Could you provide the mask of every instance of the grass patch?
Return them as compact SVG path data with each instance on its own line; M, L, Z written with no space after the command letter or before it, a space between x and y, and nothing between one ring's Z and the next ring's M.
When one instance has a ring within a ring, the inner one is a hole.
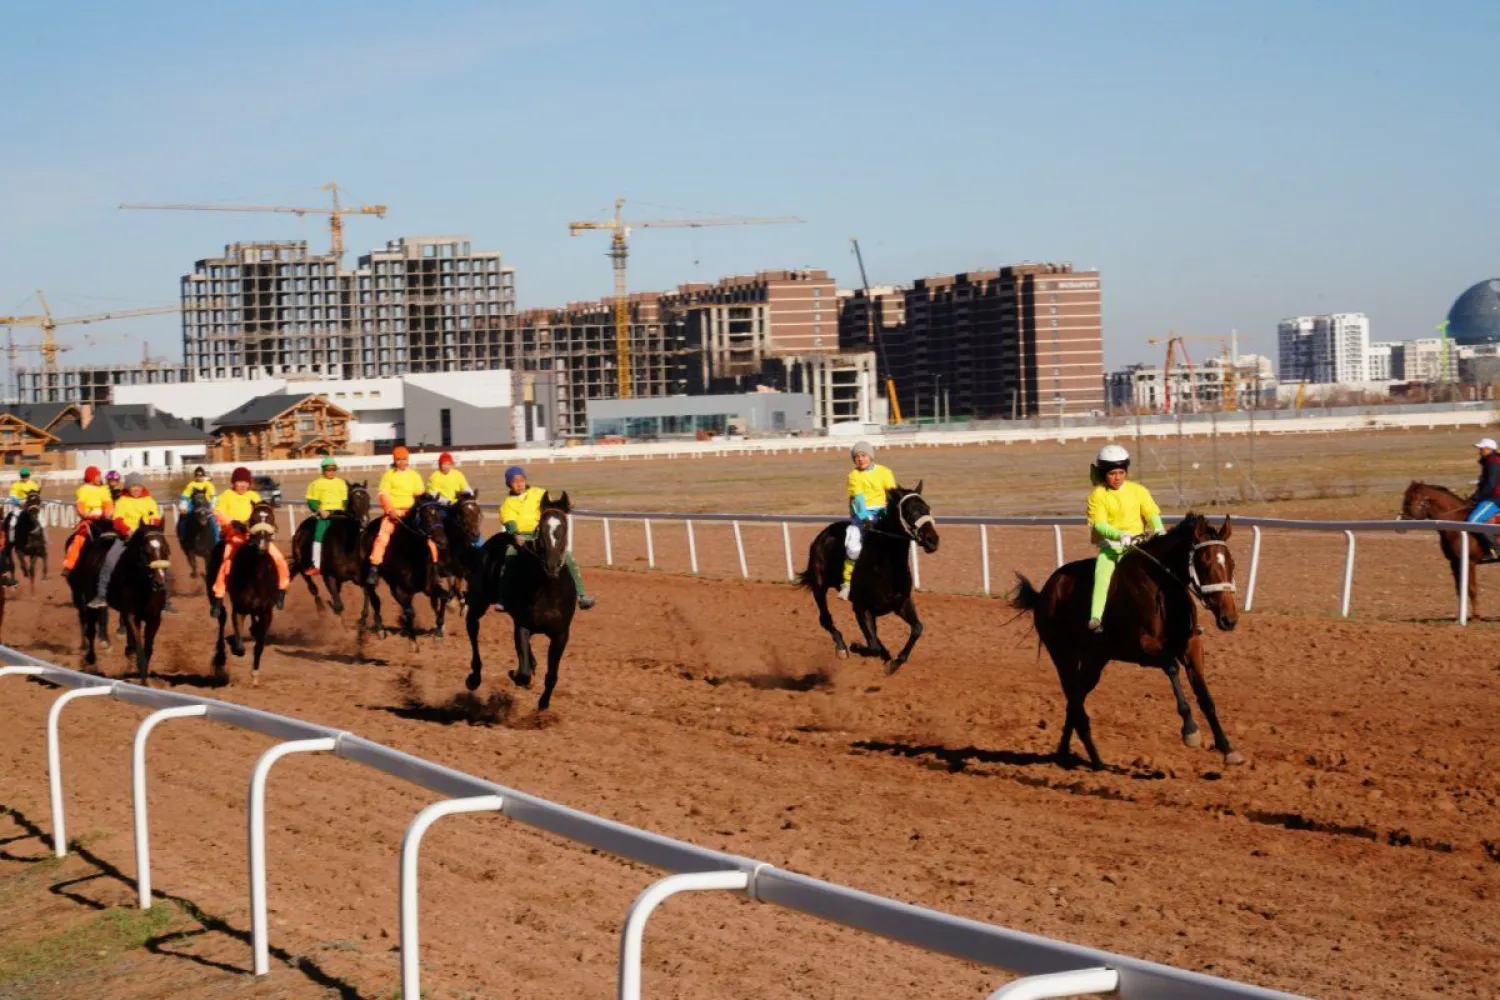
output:
M169 904L158 904L145 911L133 908L117 907L93 914L83 921L38 939L0 945L0 986L18 981L61 974L84 965L103 963L122 953L142 948L149 940L173 928L181 916L177 908Z

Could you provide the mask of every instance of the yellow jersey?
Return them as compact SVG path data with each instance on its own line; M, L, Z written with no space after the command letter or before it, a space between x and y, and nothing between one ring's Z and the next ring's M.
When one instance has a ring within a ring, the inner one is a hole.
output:
M261 502L261 496L254 490L248 490L242 494L231 489L219 495L214 506L214 512L220 521L247 523L256 504Z
M1140 484L1128 480L1116 491L1105 485L1097 485L1090 491L1087 501L1087 520L1091 528L1091 535L1094 542L1124 534L1136 535L1142 533L1149 523L1154 525L1159 523L1161 511L1148 490Z
M9 497L23 503L30 494L41 492L39 483L29 480L18 480L10 485L9 492Z
M183 489L181 495L184 501L191 501L197 494L202 496L211 504L215 501L217 492L212 482L208 480L201 481L194 479L188 482Z
M90 518L109 515L113 508L113 496L108 486L84 483L75 490L75 507L81 516Z
M384 473L380 481L378 489L384 507L388 501L390 508L399 511L405 511L415 505L415 497L425 492L424 483L419 473L412 469L398 470L391 468Z
M321 475L309 483L304 497L313 510L334 513L346 511L348 498L348 483L340 477L326 478Z
M529 486L524 493L507 495L501 506L500 522L508 527L514 523L515 533L525 535L534 534L541 520L542 506L545 490L539 487Z
M887 490L896 488L896 481L892 472L883 465L873 464L866 470L852 469L847 479L847 490L852 514L861 519L866 519L887 506Z
M450 502L455 501L459 493L471 490L469 484L463 473L455 468L445 474L439 470L433 472L428 479L427 490L430 494L440 496Z
M156 500L149 495L134 498L127 493L121 496L114 506L114 518L124 523L131 534L144 522L149 524L160 523L161 513Z

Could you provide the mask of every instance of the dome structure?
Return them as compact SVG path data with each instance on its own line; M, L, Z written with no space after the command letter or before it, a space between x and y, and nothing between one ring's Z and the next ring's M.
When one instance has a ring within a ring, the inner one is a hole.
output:
M1480 282L1469 288L1456 299L1448 314L1448 336L1461 346L1500 343L1500 278Z

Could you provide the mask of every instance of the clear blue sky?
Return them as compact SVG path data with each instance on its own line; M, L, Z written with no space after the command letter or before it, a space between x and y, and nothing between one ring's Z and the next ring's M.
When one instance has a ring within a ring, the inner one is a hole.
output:
M1106 360L1111 365L1156 355L1143 341L1161 331L1241 332L1243 348L1274 351L1274 322L1284 314L1368 311L1376 340L1428 335L1464 286L1500 272L1494 180L1500 169L1500 2L1077 2L657 2L258 3L25 4L8 11L0 198L0 311L30 307L33 287L49 290L59 315L176 301L178 276L234 240L301 238L325 246L322 220L270 215L117 212L119 201L320 203L319 183L335 179L360 200L390 204L388 219L349 222L349 257L399 235L462 233L514 264L523 308L601 296L611 287L603 236L567 237L568 220L600 216L618 193L644 218L700 213L800 215L807 225L638 233L630 277L637 290L771 267L825 266L846 286L858 281L846 237L859 235L877 283L1028 259L1060 259L1104 269ZM181 355L174 318L98 325L94 357L139 355L119 334L148 335L156 352Z

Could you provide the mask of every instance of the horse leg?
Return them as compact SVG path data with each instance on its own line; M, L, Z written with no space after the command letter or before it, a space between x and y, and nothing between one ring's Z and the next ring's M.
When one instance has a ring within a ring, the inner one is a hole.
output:
M223 677L225 673L225 668L227 663L225 633L227 620L225 616L218 616L218 630L214 656L212 663L216 676Z
M324 583L329 593L330 605L335 614L341 615L345 609L340 595L342 584L341 580L324 575Z
M366 623L367 615L373 619L373 628L378 638L385 638L386 630L382 618L381 604L376 587L364 587L365 604L361 614L360 623L362 627Z
M1182 720L1182 739L1186 746L1195 748L1201 745L1201 733L1194 719L1182 685L1179 664L1174 660L1162 666L1171 684L1178 712Z
M1192 688L1200 709L1205 716L1215 739L1215 746L1223 755L1226 764L1236 765L1245 763L1245 758L1233 749L1218 719L1215 706L1204 676L1204 653L1200 636L1193 636L1189 642L1184 661Z
M1074 709L1074 725L1087 753L1091 767L1095 770L1102 770L1105 766L1092 739L1091 722L1085 708L1086 698L1096 686L1101 676L1106 660L1086 660L1081 663L1077 683L1077 697Z
M863 607L855 609L856 620L866 641L862 644L851 646L852 651L859 655L873 658L877 657L888 663L891 659L889 652L883 645L878 637L877 628L877 617L873 611Z
M560 634L550 638L548 652L548 663L543 692L538 705L538 711L545 711L549 708L551 698L559 676L559 667L569 640L569 632L565 631Z
M146 685L149 681L149 668L154 649L155 639L160 626L161 616L159 612L141 623L143 635L141 645L138 649L138 666L141 676L141 684Z
M96 664L95 641L96 617L94 612L86 608L79 608L79 616L82 639L81 644L83 655L83 662L86 667L92 667Z
M518 668L510 672L509 676L516 685L523 688L530 688L534 666L530 646L530 633L517 623L514 629L514 640L518 663Z
M231 652L237 657L243 657L245 653L245 648L242 636L243 614L235 610L232 614L232 631L229 641Z
M301 575L315 603L316 610L321 615L325 609L324 603L317 587L316 581L311 576Z
M125 653L128 660L137 656L140 643L140 637L138 625L135 617L132 613L122 611L118 617L120 629L125 633Z
M435 637L441 639L445 634L445 618L449 599L446 591L438 589L429 592L429 599L432 606L435 621L434 630Z
M813 595L819 614L819 624L832 636L835 647L836 656L841 659L847 658L849 654L849 649L830 612L827 600L827 589L821 581L815 581L812 589Z
M911 653L924 631L922 623L918 616L913 599L909 595L897 613L899 617L909 625L910 631L908 638L900 652L886 667L886 674L893 674L907 662Z
M251 686L258 686L261 659L269 629L274 615L273 610L268 609L261 614L251 616L251 631L254 643L251 678Z
M97 610L96 629L98 647L103 650L108 651L112 646L109 630L109 612L107 608Z
M467 609L465 618L467 631L471 647L471 657L470 672L465 682L468 691L476 691L482 681L482 662L479 649L480 624L489 607L488 602L470 603Z

